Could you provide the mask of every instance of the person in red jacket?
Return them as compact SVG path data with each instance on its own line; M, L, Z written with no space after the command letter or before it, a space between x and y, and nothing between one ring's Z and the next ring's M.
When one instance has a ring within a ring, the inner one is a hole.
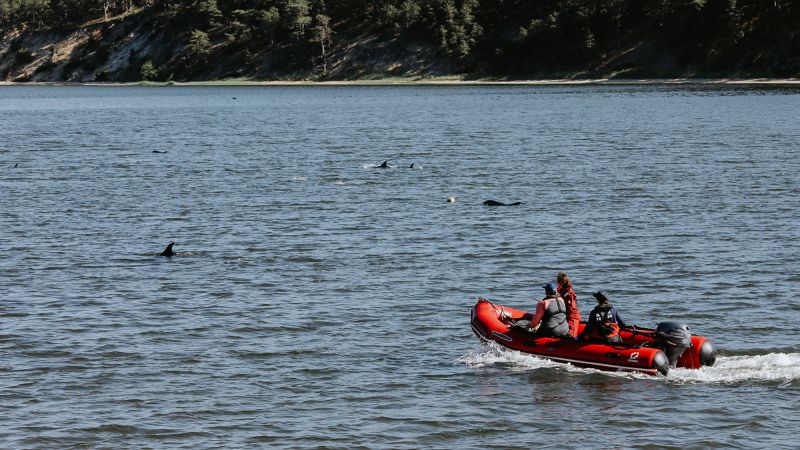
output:
M558 272L556 278L559 294L563 299L566 306L567 319L569 327L569 335L574 338L577 337L578 330L581 317L577 303L577 299L570 279L566 273L562 272Z

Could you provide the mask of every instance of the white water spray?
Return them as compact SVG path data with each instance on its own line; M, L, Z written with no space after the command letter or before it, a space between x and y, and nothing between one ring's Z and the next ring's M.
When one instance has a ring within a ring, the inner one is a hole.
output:
M670 370L668 377L677 381L709 383L733 383L745 381L786 381L800 380L800 353L770 353L763 355L718 357L714 366L706 367L696 370L679 368Z
M746 381L776 381L787 382L800 380L800 353L770 353L765 355L743 356L724 356L718 357L714 366L695 369L671 368L668 375L664 380L670 382L695 383L734 383ZM604 373L610 376L620 376L635 378L653 379L653 377L643 374L619 372L604 372L596 369L580 368L524 353L503 348L491 343L478 350L467 353L456 360L471 367L486 367L501 364L509 365L513 370L526 370L557 367L570 372L591 373Z

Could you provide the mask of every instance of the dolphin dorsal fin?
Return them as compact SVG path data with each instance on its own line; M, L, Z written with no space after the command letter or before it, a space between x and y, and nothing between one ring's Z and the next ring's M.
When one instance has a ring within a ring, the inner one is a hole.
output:
M174 242L170 242L166 247L162 253L159 255L162 256L170 257L174 255L173 248Z

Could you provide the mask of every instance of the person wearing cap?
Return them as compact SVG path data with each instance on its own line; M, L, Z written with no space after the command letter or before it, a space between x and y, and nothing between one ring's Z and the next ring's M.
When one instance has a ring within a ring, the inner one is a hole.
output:
M577 299L569 276L563 272L558 272L556 277L558 294L563 298L566 308L566 313L569 330L569 335L576 338L581 317L577 303Z
M600 340L610 343L622 343L619 333L620 329L626 326L617 309L610 304L607 293L603 291L599 291L592 294L599 304L591 311L587 324L578 339Z
M529 327L535 330L537 334L542 336L565 337L569 335L569 327L567 323L566 310L566 306L563 299L558 295L555 283L551 282L543 286L545 290L545 297L537 303L536 310L530 322Z

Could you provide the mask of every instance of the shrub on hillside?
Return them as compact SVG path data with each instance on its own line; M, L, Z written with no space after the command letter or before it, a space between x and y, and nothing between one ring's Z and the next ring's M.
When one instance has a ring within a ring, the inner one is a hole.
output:
M153 81L158 79L159 73L152 61L146 61L141 67L140 72L142 80L147 81Z

